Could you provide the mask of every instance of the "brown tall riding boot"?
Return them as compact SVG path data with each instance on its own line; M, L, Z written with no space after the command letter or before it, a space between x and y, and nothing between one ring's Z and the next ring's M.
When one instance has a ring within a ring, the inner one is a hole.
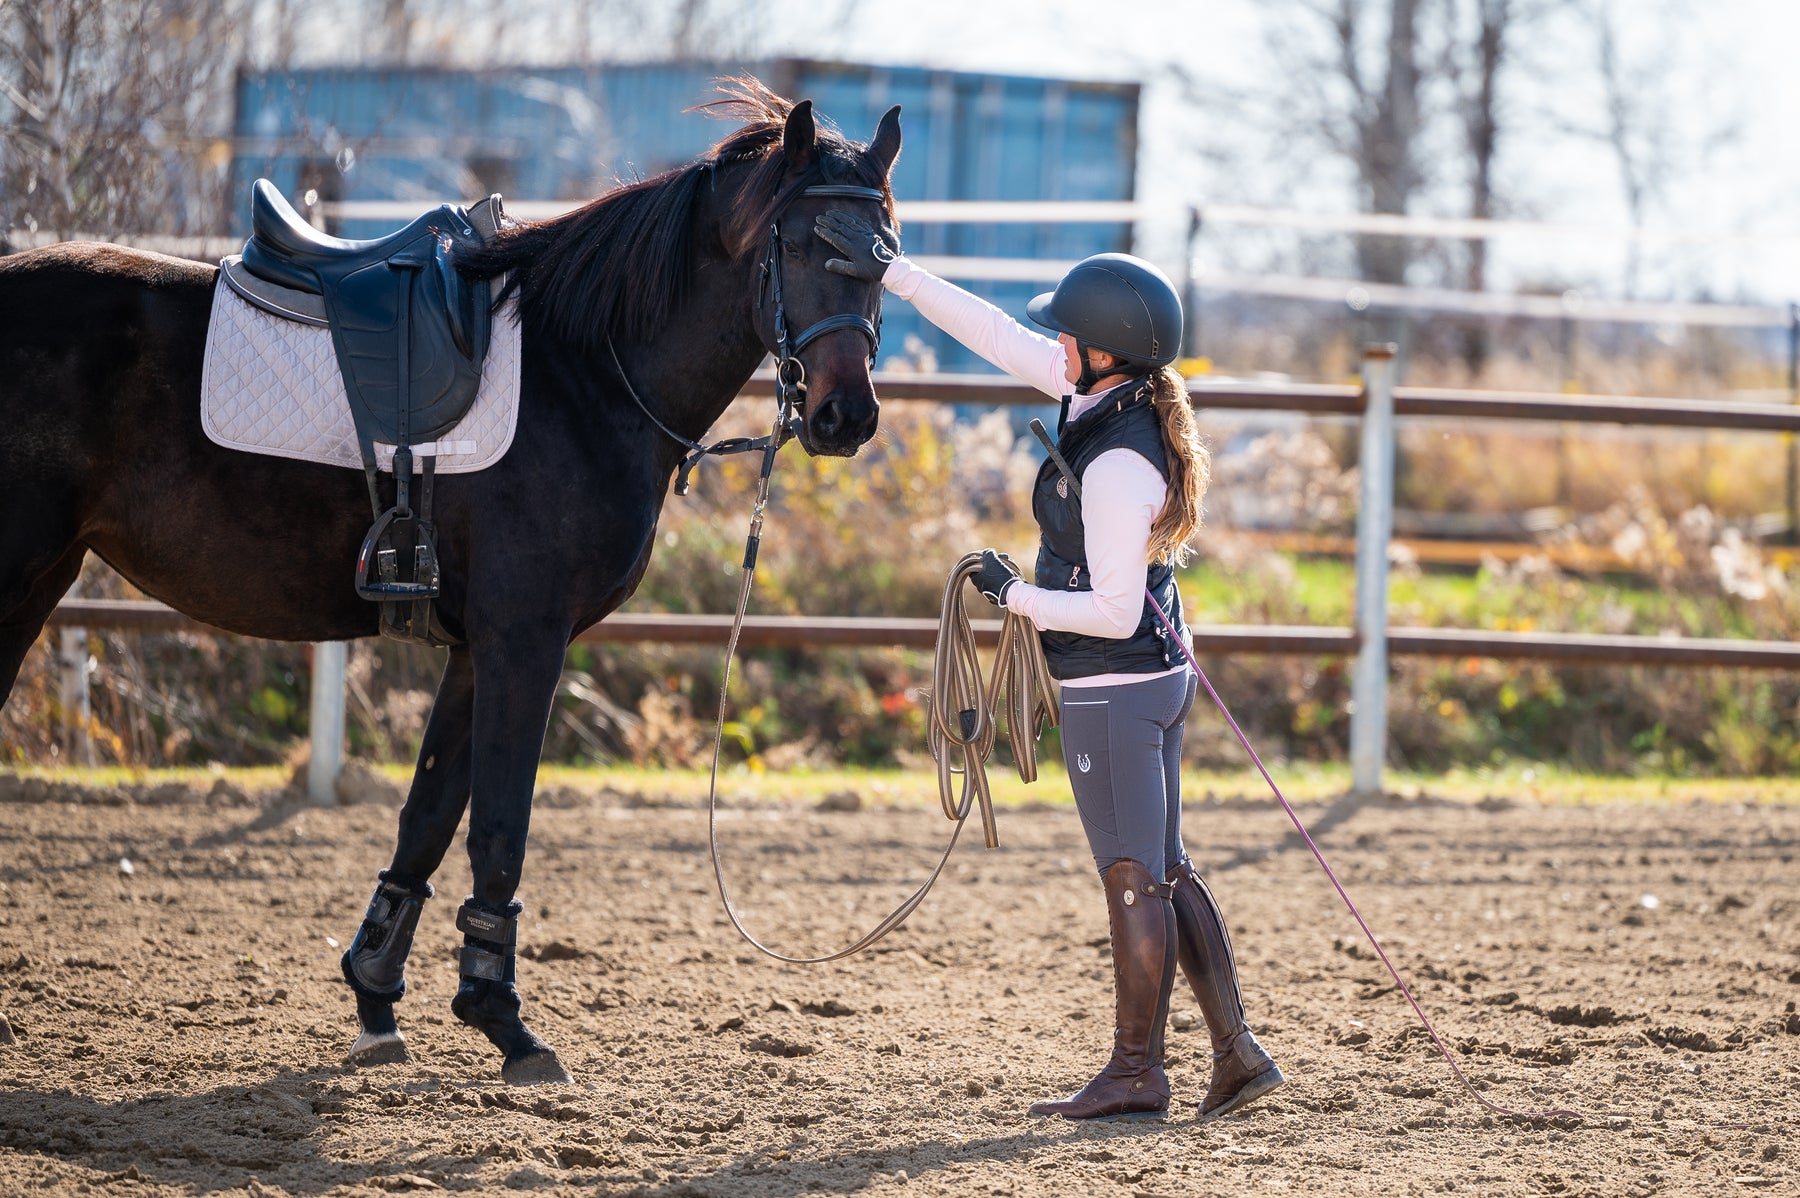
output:
M1166 1114L1171 1096L1163 1067L1164 1033L1175 967L1176 918L1170 904L1168 884L1157 882L1143 864L1127 858L1110 866L1104 876L1114 963L1116 999L1115 1041L1112 1056L1105 1068L1076 1094L1066 1100L1035 1103L1028 1113L1072 1119L1159 1118Z
M1212 1042L1213 1066L1210 1088L1200 1106L1201 1123L1229 1114L1284 1083L1284 1077L1267 1052L1260 1046L1247 1024L1229 935L1214 898L1191 862L1185 860L1170 870L1169 878L1176 921L1179 963L1202 1010Z

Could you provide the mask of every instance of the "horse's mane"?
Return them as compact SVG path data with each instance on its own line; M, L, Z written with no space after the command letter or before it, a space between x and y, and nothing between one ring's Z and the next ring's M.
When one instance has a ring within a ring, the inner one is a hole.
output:
M784 125L794 105L749 76L720 79L722 99L697 107L700 112L743 121L743 127L695 161L654 176L618 186L584 206L559 217L505 228L480 252L459 264L473 274L510 275L498 301L516 293L522 321L538 322L575 347L597 351L607 336L644 337L660 329L685 298L691 271L693 208L703 189L712 186L718 169L740 161L753 163L737 204L720 230L725 247L734 258L761 244L769 225L801 188L824 181L878 187L893 203L887 181L863 158L861 148L815 115L817 153L811 169L784 184L785 163L781 151Z

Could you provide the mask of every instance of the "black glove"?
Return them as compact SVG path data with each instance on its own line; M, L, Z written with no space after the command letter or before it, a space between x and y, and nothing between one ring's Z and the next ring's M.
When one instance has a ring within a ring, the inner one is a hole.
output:
M985 547L982 551L982 560L980 568L971 578L984 597L997 606L1004 608L1006 590L1020 579L1019 572L1010 557Z
M865 220L845 212L833 210L820 215L815 224L815 234L846 256L827 260L825 266L829 271L871 283L881 283L887 268L898 256L898 246L890 246L885 237Z

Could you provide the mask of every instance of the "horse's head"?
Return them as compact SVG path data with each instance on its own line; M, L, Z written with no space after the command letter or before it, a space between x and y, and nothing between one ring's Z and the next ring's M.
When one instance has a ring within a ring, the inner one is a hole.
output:
M881 286L841 276L824 268L834 251L812 232L817 218L831 207L853 211L897 240L887 181L901 144L898 105L887 112L866 149L818 132L810 101L800 101L786 116L779 153L782 169L778 203L768 230L758 277L757 327L782 376L800 394L800 443L813 455L850 456L876 433L880 410L870 373L880 335Z
M693 163L617 188L565 216L503 229L484 250L459 260L460 269L489 277L505 274L527 328L588 357L600 378L616 377L630 391L634 375L651 396L636 402L680 445L705 432L741 384L758 344L776 357L800 408L802 445L812 454L850 456L877 431L878 408L870 372L878 338L882 288L825 270L832 250L812 232L816 219L832 207L845 209L894 236L888 178L901 146L898 106L884 116L866 148L816 124L810 100L792 105L751 78L725 80L725 99L701 107L748 123ZM704 386L681 388L683 374L705 376Z

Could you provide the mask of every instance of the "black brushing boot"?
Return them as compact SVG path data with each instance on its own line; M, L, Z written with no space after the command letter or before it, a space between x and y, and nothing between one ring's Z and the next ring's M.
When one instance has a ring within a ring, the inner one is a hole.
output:
M571 1083L573 1079L560 1063L554 1051L527 1028L519 1016L521 1000L516 987L516 921L523 905L514 899L504 911L495 911L470 898L459 908L455 926L466 935L460 955L460 985L451 1005L454 1015L464 1023L482 1032L503 1054L502 1078L510 1085Z
M388 870L378 874L379 883L357 933L341 960L344 977L355 993L361 1030L347 1057L347 1063L357 1067L410 1062L410 1057L392 1008L406 993L405 967L423 905L435 893L428 882L414 880Z

